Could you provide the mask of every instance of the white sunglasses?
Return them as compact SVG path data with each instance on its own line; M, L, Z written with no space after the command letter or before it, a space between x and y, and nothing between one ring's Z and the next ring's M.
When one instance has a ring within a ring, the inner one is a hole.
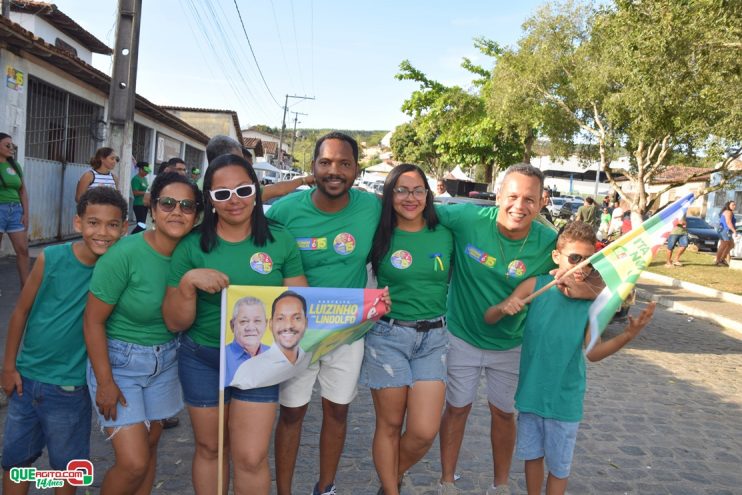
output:
M240 199L248 198L254 195L256 191L256 186L252 183L247 185L243 185L233 189L224 188L211 190L209 192L211 199L216 202L221 202L228 201L232 196L232 194L236 194Z

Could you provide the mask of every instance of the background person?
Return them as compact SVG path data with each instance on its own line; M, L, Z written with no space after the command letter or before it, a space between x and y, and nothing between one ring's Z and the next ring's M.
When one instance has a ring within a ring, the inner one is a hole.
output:
M734 247L733 233L735 233L734 216L734 211L736 208L736 203L733 201L727 201L724 205L720 213L718 230L720 239L717 249L715 261L715 266L729 266L727 258Z
M2 240L3 234L7 233L16 254L16 261L21 287L25 286L30 270L30 264L28 248L29 204L27 191L24 184L21 166L14 159L15 149L11 136L5 133L0 133L0 244Z
M131 180L131 188L133 197L134 197L132 206L136 221L136 225L131 233L134 234L146 230L146 223L148 204L145 204L145 199L149 185L146 176L150 173L151 169L147 162L140 162L136 163L137 173Z
M680 257L686 249L689 243L686 218L684 217L678 221L671 231L668 238L667 245L667 260L665 266L670 267L677 266L679 267L683 265L679 260ZM673 257L673 251L676 245L678 249L674 258Z
M184 239L174 253L163 310L166 325L173 331L187 331L181 338L179 354L179 375L195 438L195 449L192 468L193 489L200 494L217 492L217 463L218 455L221 292L228 284L262 286L307 286L296 243L284 229L269 225L263 213L262 200L255 171L240 155L223 155L211 161L204 178L205 215L199 230ZM224 393L227 428L223 443L231 454L234 470L234 490L236 494L266 494L270 492L271 480L268 462L269 445L278 399L278 385L243 390L227 386ZM229 479L229 462L224 462L224 493Z
M375 324L365 337L365 349L360 381L370 387L376 416L372 455L381 484L379 494L398 494L403 474L426 454L438 433L445 392L448 335L445 318L448 282L453 243L451 231L439 224L427 178L417 165L403 164L394 168L388 175L383 188L381 218L375 234L370 258L379 286L389 286L390 296L394 302L392 309Z
M75 200L78 201L84 192L89 188L102 187L107 187L118 188L117 178L111 173L119 161L119 158L112 147L102 147L97 150L90 163L91 169L83 173L78 182L76 189Z
M91 398L95 401L98 420L113 445L115 464L105 473L100 493L150 493L156 473L157 447L163 426L161 421L178 413L184 407L177 372L177 338L165 327L160 303L164 297L172 253L179 241L190 232L203 205L196 187L179 174L166 173L158 176L153 183L150 212L156 228L124 238L97 265L92 278L84 318L84 331L90 365L87 374Z

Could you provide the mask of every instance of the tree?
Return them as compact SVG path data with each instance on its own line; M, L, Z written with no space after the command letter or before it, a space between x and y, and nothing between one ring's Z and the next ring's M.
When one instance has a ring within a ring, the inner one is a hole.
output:
M721 161L716 168L725 179L713 188L723 187L735 172L728 170L733 158L739 155L742 136L739 95L741 71L742 29L738 21L742 12L742 2L715 0L680 2L673 0L617 0L615 5L597 10L569 2L555 7L545 6L524 24L524 34L517 47L502 54L485 89L487 107L505 129L518 129L528 139L527 128L550 140L552 151L559 156L571 154L580 143L583 149L595 151L613 187L641 214L654 207L654 200L646 193L646 185L666 167L668 155L675 149L695 155L702 152ZM631 155L631 169L622 172L629 180L630 188L615 182L617 173L608 166L622 148Z

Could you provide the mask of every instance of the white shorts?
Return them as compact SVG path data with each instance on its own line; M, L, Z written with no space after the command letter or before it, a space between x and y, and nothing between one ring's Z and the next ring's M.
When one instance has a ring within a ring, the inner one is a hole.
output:
M280 384L279 402L284 407L302 407L310 402L315 382L319 377L322 397L336 404L350 404L357 394L357 385L364 354L364 339L360 339L350 344L341 346L329 354L325 355L298 375Z
M448 366L448 385L446 391L446 401L455 407L464 407L473 403L476 397L482 371L485 371L487 386L487 396L489 403L506 413L514 413L514 398L518 383L521 346L505 350L486 350L475 347L450 333L449 338L450 345L447 358Z

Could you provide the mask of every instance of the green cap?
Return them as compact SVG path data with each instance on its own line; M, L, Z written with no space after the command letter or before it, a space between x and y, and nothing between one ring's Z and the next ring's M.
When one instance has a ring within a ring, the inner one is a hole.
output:
M192 174L193 174L197 175L201 173L200 169L196 168L192 169Z
M151 172L151 168L149 166L145 166L144 168L143 166L143 170L147 173L150 173Z

